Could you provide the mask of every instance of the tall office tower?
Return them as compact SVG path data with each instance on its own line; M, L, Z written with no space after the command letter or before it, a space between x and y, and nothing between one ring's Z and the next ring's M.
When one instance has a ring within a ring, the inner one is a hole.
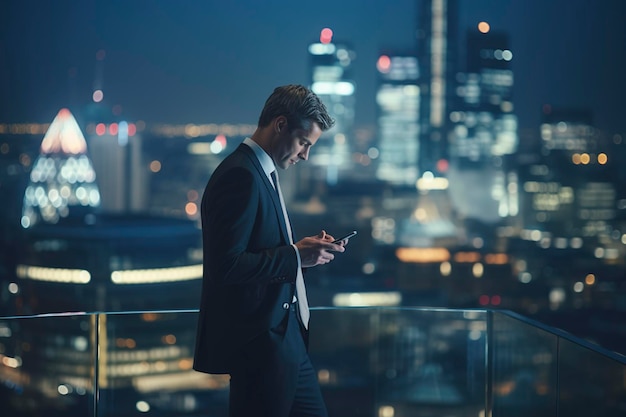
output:
M459 100L456 108L448 116L454 126L449 135L450 169L449 175L451 195L460 214L467 218L472 218L489 223L496 223L519 214L519 199L517 191L517 174L512 167L507 166L508 156L516 152L518 143L517 128L517 118L514 114L512 100L513 74L510 65L513 55L508 44L508 37L504 34L491 32L486 22L481 22L477 29L469 30L467 36L467 69L456 76L459 82L457 89Z
M448 123L448 114L456 99L453 86L455 85L458 12L458 0L421 0L418 13L417 42L418 52L417 56L420 64L420 150L419 159L421 172L430 171L437 175L441 172L437 169L439 161L448 159L447 139Z
M351 77L351 63L355 58L355 54L347 45L333 42L333 33L331 29L326 28L321 31L319 42L309 44L309 49L311 77L311 88L321 99L325 103L336 122L334 127L322 135L315 154L311 159L312 164L326 167L325 182L331 185L337 183L340 169L347 171L352 168L351 149L355 108L355 84Z
M74 117L68 109L61 109L47 130L40 147L40 154L35 161L30 176L30 180L24 194L21 223L23 228L29 228L40 222L54 224L64 219L76 218L92 214L100 205L100 194L96 179L96 175L90 159L87 155L87 145L84 137Z
M450 113L450 118L455 126L451 136L450 152L453 157L476 162L489 160L494 156L498 157L515 153L518 144L517 127L517 118L513 112L512 94L513 82L513 73L510 66L513 55L509 47L507 34L493 33L486 26L475 30L469 30L467 37L467 71L458 74L459 86L457 90L461 101L457 110Z
M102 196L102 211L113 213L122 213L139 212L147 210L148 202L148 164L143 161L141 135L137 134L137 130L134 124L123 121L109 123L97 123L88 137L94 167L99 177L99 183Z
M417 84L419 76L418 61L414 54L391 54L380 56L377 62L377 67L379 78L376 100L378 112L379 147L380 155L376 174L377 178L395 185L401 185L414 187L418 178L419 129L420 90Z

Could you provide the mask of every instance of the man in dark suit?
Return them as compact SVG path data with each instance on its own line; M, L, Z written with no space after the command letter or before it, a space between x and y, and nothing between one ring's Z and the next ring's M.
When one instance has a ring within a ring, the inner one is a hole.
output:
M260 116L256 131L219 165L206 186L201 207L204 264L203 281L194 364L194 369L201 372L230 374L230 416L243 417L319 417L328 416L316 376L307 353L308 309L302 270L334 260L334 252L343 252L346 241L336 244L325 231L295 242L276 175L276 168L286 169L300 161L308 159L310 149L317 141L322 133L334 124L321 100L308 88L297 85L277 87L267 100Z

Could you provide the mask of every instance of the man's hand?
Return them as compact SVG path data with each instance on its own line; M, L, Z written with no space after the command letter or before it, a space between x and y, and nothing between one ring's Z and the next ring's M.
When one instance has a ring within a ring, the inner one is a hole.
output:
M344 252L345 250L342 244L333 244L334 238L323 230L316 236L306 237L295 243L295 244L298 249L303 267L311 267L328 263L334 259L334 254L331 252Z

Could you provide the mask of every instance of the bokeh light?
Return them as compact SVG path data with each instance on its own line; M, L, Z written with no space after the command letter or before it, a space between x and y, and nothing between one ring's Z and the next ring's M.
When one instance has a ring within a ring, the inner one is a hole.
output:
M483 21L481 21L478 25L478 30L482 33L488 33L490 30L490 26L487 22Z

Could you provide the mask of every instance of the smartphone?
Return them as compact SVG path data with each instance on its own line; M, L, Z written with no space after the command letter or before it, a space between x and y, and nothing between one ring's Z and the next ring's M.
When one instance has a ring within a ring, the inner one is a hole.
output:
M344 240L345 240L349 239L357 234L357 231L351 231L351 232L339 238L338 238L331 243L336 244L337 244Z

